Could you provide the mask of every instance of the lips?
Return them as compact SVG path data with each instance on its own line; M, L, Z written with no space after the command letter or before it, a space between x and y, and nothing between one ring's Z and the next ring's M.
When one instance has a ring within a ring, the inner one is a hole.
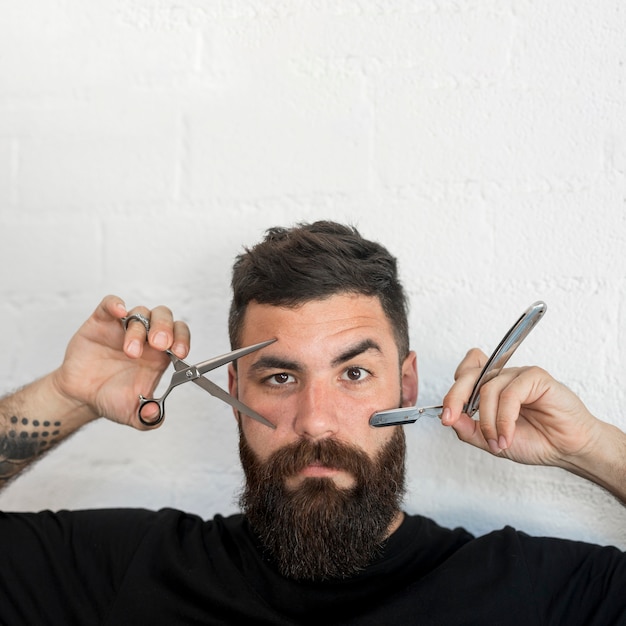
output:
M318 461L319 462L314 462L307 465L300 470L299 474L303 476L312 477L321 477L330 476L335 474L340 470L336 467L327 465L322 463Z

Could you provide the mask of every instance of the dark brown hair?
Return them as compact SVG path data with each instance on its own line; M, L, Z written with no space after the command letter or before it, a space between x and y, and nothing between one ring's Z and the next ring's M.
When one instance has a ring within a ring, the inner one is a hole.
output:
M356 228L329 221L319 221L309 224L299 224L291 228L276 227L267 230L264 240L237 256L233 267L232 282L233 296L229 317L229 332L232 349L240 347L240 335L247 305L250 301L277 306L296 306L313 300L322 299L341 293L351 293L378 297L393 329L401 360L408 354L409 349L406 295L398 277L396 259L380 244L363 238Z

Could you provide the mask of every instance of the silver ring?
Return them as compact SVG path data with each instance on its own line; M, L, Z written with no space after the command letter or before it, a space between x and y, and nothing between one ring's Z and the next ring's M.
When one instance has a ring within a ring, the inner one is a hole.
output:
M134 320L141 322L145 328L147 334L150 329L150 320L140 313L135 313L122 318L121 317L121 321L123 325L125 330L127 329L129 323Z

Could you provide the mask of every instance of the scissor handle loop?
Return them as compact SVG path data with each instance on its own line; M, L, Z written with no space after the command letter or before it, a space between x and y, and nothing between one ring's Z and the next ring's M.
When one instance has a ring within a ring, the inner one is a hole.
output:
M146 398L140 395L140 402L138 412L139 419L142 424L148 427L155 427L163 421L165 415L163 398L158 399L152 398ZM150 405L156 405L158 412L154 418L150 419L146 419L142 414L143 410Z

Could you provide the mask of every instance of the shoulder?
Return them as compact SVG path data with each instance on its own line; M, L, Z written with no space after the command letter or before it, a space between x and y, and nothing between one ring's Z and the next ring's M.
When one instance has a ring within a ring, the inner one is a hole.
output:
M42 534L50 538L71 535L75 541L79 536L88 541L92 538L123 540L127 542L139 541L147 536L168 534L181 537L189 534L213 532L234 532L242 527L242 515L226 517L217 514L212 520L205 520L198 515L170 508L155 510L136 508L113 508L111 509L91 509L72 511L67 510L53 511L47 510L35 513L0 513L0 529L11 532L13 536L25 536Z
M475 539L474 535L462 527L450 528L443 527L433 520L429 518L419 515L405 514L404 520L394 535L390 536L390 541L400 541L405 542L411 539L419 538L421 542L432 544L436 543L438 544L453 545L459 547Z
M395 567L399 566L403 563L412 563L419 562L424 570L436 567L451 557L474 539L473 535L462 528L449 529L441 526L429 518L419 515L405 514L402 524L398 528L386 541L382 561L387 566L391 565Z

